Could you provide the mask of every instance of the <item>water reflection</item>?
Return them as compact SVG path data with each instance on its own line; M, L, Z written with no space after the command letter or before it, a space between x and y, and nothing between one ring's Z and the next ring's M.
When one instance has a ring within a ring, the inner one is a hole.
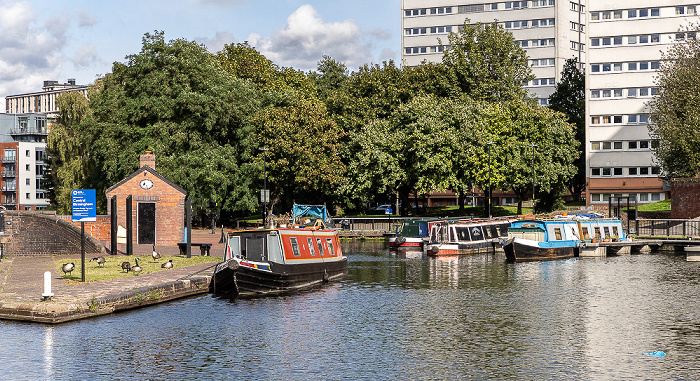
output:
M508 264L500 254L430 258L413 253L388 252L383 242L358 241L343 243L349 258L349 272L346 280L304 293L259 299L231 300L208 296L176 301L155 307L56 326L0 322L0 338L7 349L0 353L0 371L6 379L323 379L524 379L695 379L699 371L696 359L700 346L700 324L696 304L696 291L700 278L698 265L672 255L639 255ZM660 360L641 353L662 350L668 355Z

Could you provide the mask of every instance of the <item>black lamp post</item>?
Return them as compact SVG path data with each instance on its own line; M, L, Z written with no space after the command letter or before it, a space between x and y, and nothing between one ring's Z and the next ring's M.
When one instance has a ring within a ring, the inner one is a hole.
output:
M491 185L491 155L490 153L491 149L491 145L495 144L496 143L492 141L487 143L488 147L488 181L489 185L488 192L488 198L487 202L488 206L488 219L492 218L491 207L492 190Z
M528 146L532 147L532 177L533 175L532 182L532 194L533 192L532 199L532 212L534 216L535 214L535 164L534 157L536 144L533 143Z

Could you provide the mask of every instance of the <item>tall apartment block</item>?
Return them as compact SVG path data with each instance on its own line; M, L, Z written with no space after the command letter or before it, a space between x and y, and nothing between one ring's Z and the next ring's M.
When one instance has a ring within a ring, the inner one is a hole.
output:
M0 114L0 155L1 160L0 181L0 205L9 210L39 210L50 206L46 188L44 189L48 168L45 150L48 133L46 114Z
M542 105L546 105L558 81L566 59L577 57L582 64L586 61L585 54L586 29L584 0L567 1L543 0L489 2L466 0L402 0L402 47L401 64L407 66L415 66L424 61L439 62L442 58L441 40L442 45L449 46L448 36L450 32L457 32L467 19L469 24L498 22L507 30L511 32L518 43L528 55L535 79L526 84L529 91Z
M641 203L654 202L665 199L667 189L659 178L659 168L655 162L651 149L653 144L648 131L648 103L658 91L655 82L656 71L659 67L661 54L672 45L688 38L696 39L696 33L679 32L680 28L699 21L697 14L698 3L690 1L621 0L613 3L590 0L588 7L588 61L586 69L587 113L586 161L588 204L607 204L611 196L628 197Z

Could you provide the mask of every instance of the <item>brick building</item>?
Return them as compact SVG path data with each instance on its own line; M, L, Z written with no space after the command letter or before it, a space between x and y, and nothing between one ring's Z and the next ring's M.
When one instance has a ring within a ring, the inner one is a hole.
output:
M113 196L117 196L117 217L118 225L126 227L126 221L127 196L132 195L132 216L133 236L136 244L173 245L184 240L184 220L186 191L158 173L155 169L155 156L146 150L146 154L140 155L140 168L129 176L106 190L106 195L109 201ZM111 214L111 206L108 201L108 214Z

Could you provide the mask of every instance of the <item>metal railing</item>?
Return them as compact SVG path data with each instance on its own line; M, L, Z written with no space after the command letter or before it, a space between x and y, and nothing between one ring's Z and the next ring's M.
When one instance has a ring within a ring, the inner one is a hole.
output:
M634 221L635 230L631 233L641 237L663 237L683 238L700 237L700 220L674 219L639 219Z
M15 162L16 160L16 156L3 156L2 158L2 162L4 163L9 162Z
M404 220L412 218L410 217L369 217L365 218L361 217L347 218L336 218L334 220L335 227L350 232L363 234L364 233L383 234L394 233L397 225L398 225Z
M5 170L3 171L2 172L2 177L14 177L16 176L16 172L13 170Z

